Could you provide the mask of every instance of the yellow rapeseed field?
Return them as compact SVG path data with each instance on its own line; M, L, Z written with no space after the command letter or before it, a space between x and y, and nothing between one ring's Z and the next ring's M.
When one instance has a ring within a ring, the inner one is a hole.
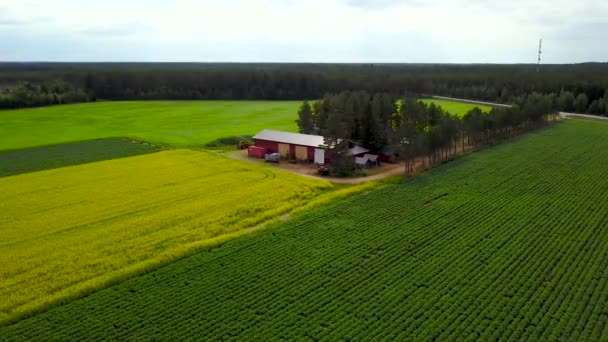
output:
M68 301L132 276L154 268L227 238L237 235L247 229L292 211L350 191L355 188L336 189L331 183L309 179L231 160L211 153L186 150L172 150L152 154L0 178L0 324L45 309L50 305Z

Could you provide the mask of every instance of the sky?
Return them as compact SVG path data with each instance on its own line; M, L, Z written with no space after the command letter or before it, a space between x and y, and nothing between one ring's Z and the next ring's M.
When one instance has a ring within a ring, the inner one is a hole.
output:
M543 63L573 63L595 61L608 62L608 0L402 0L248 0L165 0L0 0L0 61L67 61L214 62L305 62L342 63L536 63L538 40L543 37Z

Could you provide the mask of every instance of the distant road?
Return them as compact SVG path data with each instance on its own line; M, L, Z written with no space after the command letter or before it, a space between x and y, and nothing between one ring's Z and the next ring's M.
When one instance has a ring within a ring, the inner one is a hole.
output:
M602 120L608 120L608 117L599 116L593 115L581 114L564 112L560 112L558 113L562 116L571 117L576 117L593 119Z
M510 108L512 105L488 102L469 100L449 97L439 96L433 96L432 97L437 99L441 99L462 102L467 103L484 105L498 107ZM573 117L586 118L591 119L604 120L608 120L608 117L593 115L583 114L564 112L559 112L560 116Z
M455 101L474 104L485 105L495 107L500 107L509 108L513 105L495 103L489 102L478 101L463 99L449 97L439 96L432 96L433 98L447 100Z

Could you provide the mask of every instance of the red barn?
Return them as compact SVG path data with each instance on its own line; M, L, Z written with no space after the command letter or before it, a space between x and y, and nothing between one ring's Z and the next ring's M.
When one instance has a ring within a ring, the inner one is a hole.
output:
M326 151L326 146L324 146L324 138L321 136L286 132L270 130L263 130L253 137L256 147L263 148L269 153L279 153L282 158L288 158L292 157L298 160L313 162L320 165L325 164L329 157Z

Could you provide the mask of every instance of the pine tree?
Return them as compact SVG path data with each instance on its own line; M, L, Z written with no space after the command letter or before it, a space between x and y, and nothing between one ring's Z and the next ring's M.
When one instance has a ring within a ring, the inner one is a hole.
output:
M306 100L302 105L298 111L298 117L299 117L296 121L298 125L300 133L308 134L312 134L314 132L313 117L311 108L309 103Z
M569 112L573 110L574 110L574 106L575 98L572 92L562 90L559 97L557 101L557 106L560 111L564 111Z
M608 116L608 110L606 101L608 98L602 98L598 100L598 114L606 116Z
M586 112L588 105L588 99L586 95L587 94L582 93L577 96L575 103L575 109L577 113L582 113Z
M598 100L594 100L589 106L587 110L587 113L595 115L600 114L599 107L599 102Z

